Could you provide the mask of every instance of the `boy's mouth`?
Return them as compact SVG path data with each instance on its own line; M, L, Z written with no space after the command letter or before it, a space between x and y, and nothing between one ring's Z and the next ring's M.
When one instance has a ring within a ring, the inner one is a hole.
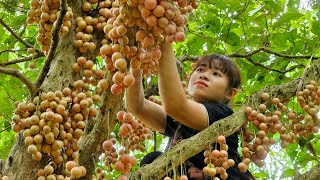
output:
M197 81L195 84L198 86L208 87L208 85L203 81Z

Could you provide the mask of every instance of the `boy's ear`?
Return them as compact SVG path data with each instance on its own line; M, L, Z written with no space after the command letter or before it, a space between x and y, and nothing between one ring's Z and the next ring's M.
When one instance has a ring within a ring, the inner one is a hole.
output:
M236 94L237 94L238 90L237 88L233 88L227 92L226 98L229 100L233 99Z

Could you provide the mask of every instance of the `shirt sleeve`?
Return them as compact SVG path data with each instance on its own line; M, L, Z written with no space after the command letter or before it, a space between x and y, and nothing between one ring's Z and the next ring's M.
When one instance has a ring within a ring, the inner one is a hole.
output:
M233 112L233 110L228 106L224 104L207 103L203 103L203 104L207 110L208 114L208 118L209 124L210 125L214 122L224 118L232 114Z
M162 134L169 137L172 137L174 134L179 124L179 123L175 121L172 117L168 116L167 115L167 120L164 133Z

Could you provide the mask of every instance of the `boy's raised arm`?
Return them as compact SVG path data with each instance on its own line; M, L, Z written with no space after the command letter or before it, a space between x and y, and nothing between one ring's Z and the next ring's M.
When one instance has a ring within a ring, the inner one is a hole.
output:
M163 107L166 113L171 116L176 120L185 125L194 129L201 130L208 126L208 116L206 108L201 104L191 100L188 100L180 80L175 60L175 56L173 50L172 45L168 45L162 42L161 46L162 56L159 62L159 89Z
M131 86L127 88L127 97L126 95L127 101L127 110L130 112L139 119L147 126L156 131L160 132L164 132L164 130L166 123L166 119L167 115L163 108L159 105L148 100L144 98L144 94L142 82L142 70L136 69L132 69L131 71L133 75L135 78L135 83Z

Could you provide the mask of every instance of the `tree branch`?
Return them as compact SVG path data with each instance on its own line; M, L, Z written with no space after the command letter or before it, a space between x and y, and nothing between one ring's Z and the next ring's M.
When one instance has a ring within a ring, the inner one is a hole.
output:
M16 49L18 50L12 49L8 49L0 51L0 54L7 52L14 52L25 51L28 49L26 48L24 49Z
M17 78L22 81L22 83L26 85L31 95L33 95L35 92L35 87L30 80L19 71L13 68L10 68L0 67L0 73L1 73L5 74L10 75Z
M271 71L273 71L284 74L293 70L297 68L298 67L305 67L301 64L300 64L293 66L290 68L284 71L279 70L269 67L257 62L254 61L249 57L261 51L261 48L258 49L253 51L252 51L246 54L238 54L235 56L233 56L234 54L232 56L228 55L226 56L231 57L233 57L244 58L254 65L262 67ZM185 61L195 61L200 57L198 56L191 55L185 54L178 58L178 60L182 62Z
M29 48L33 47L32 45L25 41L11 29L0 17L0 24L1 24L13 35L16 39L27 47Z
M45 78L45 77L48 72L50 68L50 65L54 58L55 53L60 39L59 38L59 33L61 26L63 22L64 17L67 11L67 0L62 0L61 3L60 13L57 19L56 24L53 28L52 31L53 38L47 59L46 58L44 66L42 69L37 79L35 84L37 88L39 88L43 82Z
M294 180L319 180L320 178L320 164L317 165L310 170L303 174L299 176L294 178Z
M231 57L246 58L251 56L261 51L280 57L287 59L309 59L313 56L309 55L300 55L302 56L296 55L289 55L276 52L266 48L267 47L261 47L257 49L247 53L248 54L241 54L235 53L227 55L225 56ZM314 61L315 60L320 58L319 56L317 57L313 57Z
M288 72L293 70L298 67L305 67L301 64L300 64L293 66L289 69L284 71L282 71L269 67L257 62L254 61L249 57L244 58L246 59L251 63L254 65L262 67L271 71L273 71L284 74Z
M263 50L265 47L261 47L257 49L252 51L245 54L241 54L235 53L227 55L225 56L231 57L244 58L249 57Z
M152 163L145 166L141 168L135 172L130 175L135 178L132 179L161 179L166 174L166 170L171 171L175 167L180 165L181 163L200 152L209 144L215 142L218 136L221 135L229 136L239 130L240 127L246 122L246 118L243 112L245 108L242 108L236 112L232 115L228 117L218 121L214 123L204 130L188 139L182 140L175 146L170 150L161 156ZM219 128L220 132L216 130Z
M28 61L39 58L40 57L44 56L45 55L41 52L42 53L38 53L33 56L26 57L24 58L16 59L9 61L1 63L0 62L0 67L4 67L12 64L15 64Z

